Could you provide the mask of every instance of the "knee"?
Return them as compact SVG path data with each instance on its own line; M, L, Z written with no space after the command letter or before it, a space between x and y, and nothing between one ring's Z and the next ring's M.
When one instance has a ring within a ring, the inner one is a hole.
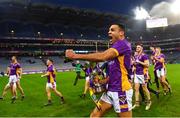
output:
M161 79L161 82L164 83L165 83L165 79Z

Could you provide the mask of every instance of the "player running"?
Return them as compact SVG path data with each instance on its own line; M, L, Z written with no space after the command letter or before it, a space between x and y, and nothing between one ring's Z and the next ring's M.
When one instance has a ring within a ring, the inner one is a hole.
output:
M93 117L99 117L103 116L108 110L110 110L113 106L115 111L119 117L132 117L132 110L131 112L132 106L132 99L133 91L130 83L128 79L128 74L130 67L131 50L131 46L129 42L125 39L125 28L123 25L119 24L113 24L109 29L108 33L111 38L112 45L111 48L103 52L99 52L90 54L76 54L71 50L66 50L66 57L70 58L71 59L81 59L98 62L99 61L104 61L108 60L109 76L108 87L107 92L104 93L99 101L100 106L101 110L97 110L99 109L97 108L94 109L90 116Z
M51 90L58 96L60 97L60 103L63 104L64 102L64 98L62 94L61 95L61 91L60 93L56 88L56 78L55 80L56 76L55 73L56 73L55 69L53 65L53 61L50 59L48 59L46 63L47 65L47 73L43 75L41 75L41 77L45 77L45 76L47 77L46 90L47 95L48 99L48 103L43 106L48 106L52 104L51 97Z
M135 76L134 80L135 86L135 106L134 104L133 109L140 106L139 95L139 90L140 84L141 84L144 91L147 97L147 102L145 110L149 110L151 105L150 94L149 89L148 91L146 80L148 78L145 77L148 71L149 63L148 57L147 55L143 53L143 46L139 44L136 47L137 56L136 54L135 56L135 60L134 65L136 69L135 70Z

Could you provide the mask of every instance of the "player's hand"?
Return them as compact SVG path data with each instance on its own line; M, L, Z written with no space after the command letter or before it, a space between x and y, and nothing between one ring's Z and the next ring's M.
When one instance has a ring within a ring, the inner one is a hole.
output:
M154 60L158 60L159 59L155 56L154 55Z
M67 51L66 49L65 56L70 59L74 59L75 54L72 49L68 49Z
M136 63L140 63L139 59L138 61L137 59Z
M41 77L44 77L44 75L41 75Z

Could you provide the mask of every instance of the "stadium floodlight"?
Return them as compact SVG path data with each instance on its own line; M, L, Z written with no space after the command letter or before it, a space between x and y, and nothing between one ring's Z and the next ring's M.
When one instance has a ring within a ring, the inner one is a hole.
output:
M11 30L11 33L14 33L14 30Z
M175 14L180 14L180 10L179 6L180 4L180 0L175 0L171 5L171 11Z
M143 20L144 19L150 18L150 16L148 12L147 13L147 9L146 11L143 7L136 7L134 11L135 17L135 19L139 20Z

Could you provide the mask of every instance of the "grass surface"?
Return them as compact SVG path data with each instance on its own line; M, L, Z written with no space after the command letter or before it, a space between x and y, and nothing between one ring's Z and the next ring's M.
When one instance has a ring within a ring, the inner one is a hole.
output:
M66 104L60 105L59 98L52 93L53 106L43 107L43 106L47 101L46 93L45 92L46 78L40 78L40 74L24 75L21 80L21 84L24 90L26 96L23 102L20 99L20 94L18 91L19 98L15 104L11 104L11 95L9 91L5 98L5 99L0 101L0 116L8 116L13 117L17 116L26 117L34 117L39 116L46 117L44 116L73 117L88 117L90 113L93 109L95 107L89 96L86 97L86 99L82 99L78 96L83 92L84 84L84 80L79 80L77 85L73 87L73 83L76 75L74 72L62 72L57 74L57 89L61 91L65 98ZM176 116L180 117L180 65L167 65L168 72L167 76L173 90L173 94L165 96L161 93L158 101L154 94L152 94L152 106L149 111L145 111L145 105L141 105L140 108L133 110L133 116L140 117L142 116L147 117L151 116L154 117L160 116L161 117L172 117ZM4 87L8 81L8 77L0 77L0 92L1 94ZM115 111L111 110L104 116L112 116L112 117L116 116ZM152 77L152 66L150 70ZM154 84L150 87L155 88Z

